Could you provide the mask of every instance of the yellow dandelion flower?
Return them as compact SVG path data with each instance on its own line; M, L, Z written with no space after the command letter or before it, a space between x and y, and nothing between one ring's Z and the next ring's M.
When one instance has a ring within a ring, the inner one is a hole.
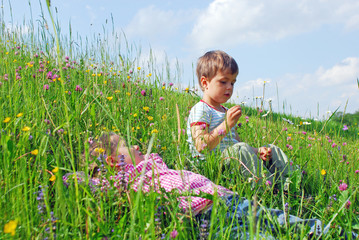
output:
M139 70L141 70L141 67L136 68Z
M130 79L130 76L127 76L128 79Z
M7 55L10 53L8 52L4 53Z
M144 108L143 106L143 110L147 112L148 110L149 112L149 107L145 106Z
M30 130L31 128L27 126L26 126L22 128L22 131L26 132Z
M152 75L152 73L147 74L151 77Z
M16 117L20 117L23 116L23 113L21 112L17 114Z
M129 92L125 93L129 96L131 96L131 93Z
M160 149L163 151L165 151L167 149L166 146L164 146Z
M153 134L154 133L158 133L158 130L157 129L154 129L150 132Z
M326 173L326 170L322 169L321 171L321 175L324 175L322 176L326 175L327 171Z
M135 129L133 128L135 127L132 127L132 131L133 133Z
M109 100L110 101L114 98L111 96L106 98Z
M52 170L53 173L57 173L59 169L60 168L56 167Z
M120 90L115 90L115 93L120 93Z
M18 61L16 60L15 58L13 61L14 63Z
M136 112L134 115L133 113L133 117L137 117L138 116Z
M97 153L101 153L100 154L104 152L105 150L102 148L95 148L95 150L93 150Z
M153 117L151 116L149 116L147 117L149 121L152 121L153 119Z
M137 126L136 129L139 130L141 128Z
M142 140L144 139L140 138L140 142L144 141Z
M107 83L107 81L104 81L105 86Z
M56 176L54 175L52 175L49 180L52 182L56 180Z
M15 235L15 231L18 224L18 220L12 220L10 221L4 225L4 229L3 232L6 233L10 233L12 237L13 236Z
M100 73L98 73L97 76L99 77L103 74Z
M91 75L94 77L97 75L94 73Z
M163 120L166 120L167 119L167 115L165 113L162 117Z
M165 87L165 86L163 86L162 88L164 91Z
M3 121L4 123L8 123L11 119L10 117L6 117Z
M113 130L117 128L115 127L114 125L112 128Z
M88 73L90 70L88 69L84 72Z
M38 151L40 150L36 149L32 151L31 152L32 155L36 155L40 152Z

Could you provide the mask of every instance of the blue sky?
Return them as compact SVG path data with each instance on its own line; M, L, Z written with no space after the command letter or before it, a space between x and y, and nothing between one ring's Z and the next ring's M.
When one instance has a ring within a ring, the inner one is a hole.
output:
M125 32L128 41L140 46L144 55L148 54L150 47L159 62L164 62L166 56L173 67L177 59L184 71L179 80L182 85L193 85L193 72L192 65L196 63L197 58L209 50L218 49L226 51L237 60L240 70L232 101L238 103L243 101L250 106L255 106L255 97L263 96L263 82L265 81L265 100L271 99L274 111L286 112L304 117L321 118L339 107L342 112L348 100L346 111L352 113L359 110L359 90L356 80L359 76L359 0L271 0L211 0L191 1L163 0L159 1L141 0L134 1L112 0L64 0L60 1L52 0L52 10L57 9L57 16L65 33L71 20L72 31L84 36L103 32L103 27L111 29L111 13L113 17L115 32ZM3 2L4 18L8 26L19 24L30 19L29 4L22 0L11 0L14 19L12 23L9 13L9 1ZM41 12L38 1L31 1L33 20L40 19ZM45 1L41 1L44 7Z

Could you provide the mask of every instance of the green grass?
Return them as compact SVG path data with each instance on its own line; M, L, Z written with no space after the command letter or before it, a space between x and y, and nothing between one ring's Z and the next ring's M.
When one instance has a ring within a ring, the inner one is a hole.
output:
M0 122L0 239L34 239L53 238L55 233L57 239L99 239L103 237L131 239L155 239L163 237L169 239L172 231L177 230L179 239L198 239L201 235L197 221L188 213L182 213L177 207L176 194L163 196L156 193L119 192L113 188L105 192L93 192L86 182L76 181L67 187L61 182L64 174L79 170L78 164L81 154L88 146L89 137L97 138L103 132L113 131L127 137L134 144L140 145L143 152L148 150L150 139L154 136L153 152L159 153L170 168L185 169L199 173L249 199L256 198L259 204L269 207L283 209L286 202L291 206L290 213L305 218L320 218L326 223L331 222L348 230L359 229L358 214L358 165L358 126L351 127L349 131L342 131L342 125L331 121L323 122L308 120L312 125L303 125L300 118L272 113L265 117L258 110L243 106L244 113L240 120L242 124L238 131L243 140L256 147L273 142L284 150L291 160L305 172L301 181L294 182L289 195L280 192L275 195L270 187L263 185L252 189L250 183L240 177L237 171L222 170L218 164L218 158L210 157L203 163L191 158L186 140L186 119L189 109L200 99L170 80L176 76L175 70L157 70L155 61L152 57L145 63L139 62L141 52L139 48L124 41L119 49L113 46L108 46L104 39L94 39L91 44L79 44L80 48L74 49L68 45L69 40L59 34L58 39L45 28L30 28L30 33L6 32L2 21L0 39L0 102L3 117ZM212 237L228 239L226 216L222 209L215 206L218 199L214 196L215 205L212 226L205 230ZM276 234L279 238L296 239L305 237L305 232L294 232L292 228L280 227ZM13 220L18 220L13 236L4 232L6 224ZM250 221L249 235L253 236L257 233L254 222ZM332 228L326 238L336 237L339 228ZM339 191L338 187L341 181L348 184L348 190ZM291 120L294 124L287 123L282 117ZM348 198L352 204L346 208ZM56 32L60 34L60 29L55 25ZM327 174L321 175L323 169ZM140 91L146 92L144 97Z

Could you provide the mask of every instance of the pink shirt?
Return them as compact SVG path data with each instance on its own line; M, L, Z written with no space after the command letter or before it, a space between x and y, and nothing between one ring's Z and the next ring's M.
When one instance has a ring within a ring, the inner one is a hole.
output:
M150 154L147 158L147 160L140 162L135 168L131 163L125 166L126 175L129 180L129 186L136 191L138 190L142 181L143 181L143 185L142 189L144 192L148 192L152 189L159 192L161 188L168 192L169 192L176 188L179 193L189 193L192 195L197 195L201 192L213 195L217 191L218 196L222 196L234 193L221 186L215 184L207 178L199 174L184 170L175 170L169 169L158 154ZM178 198L180 208L187 210L191 210L195 214L207 208L212 204L212 200L194 196L182 196ZM142 173L144 177L141 177Z

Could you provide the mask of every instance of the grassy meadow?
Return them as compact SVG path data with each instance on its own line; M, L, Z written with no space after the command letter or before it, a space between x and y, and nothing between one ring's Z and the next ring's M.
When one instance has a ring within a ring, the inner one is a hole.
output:
M289 213L304 218L318 218L333 225L324 239L337 238L341 227L348 231L359 232L359 192L359 132L357 124L346 129L342 124L330 121L317 121L274 113L263 116L270 106L263 105L263 109L243 106L243 114L240 120L239 136L255 148L268 143L274 143L283 149L294 164L301 167L293 176L290 192L274 191L274 185L254 185L239 176L238 169L225 169L220 166L218 157L209 156L207 161L198 161L191 157L186 139L186 121L190 108L201 99L190 86L183 86L179 73L165 65L159 68L153 55L144 61L139 47L127 42L124 36L108 33L88 39L74 38L73 33L64 35L54 20L35 22L31 20L18 28L10 30L5 27L5 21L1 18L0 37L0 103L2 110L0 125L0 239L214 239L229 239L229 231L235 224L228 224L225 213L217 204L218 198L213 195L214 207L211 225L198 221L189 213L183 213L177 206L176 193L166 194L119 191L113 187L103 191L90 189L87 176L66 186L62 181L63 175L76 171L86 171L87 167L79 168L79 160L82 153L87 151L90 139L96 139L104 132L120 133L131 144L138 144L143 152L158 152L170 168L189 170L204 175L216 183L222 185L263 206L281 209L287 208ZM282 226L272 234L281 239L302 239L306 237L306 231L295 231L291 226ZM249 217L247 230L252 238L260 231L253 220ZM114 175L108 168L106 176Z

